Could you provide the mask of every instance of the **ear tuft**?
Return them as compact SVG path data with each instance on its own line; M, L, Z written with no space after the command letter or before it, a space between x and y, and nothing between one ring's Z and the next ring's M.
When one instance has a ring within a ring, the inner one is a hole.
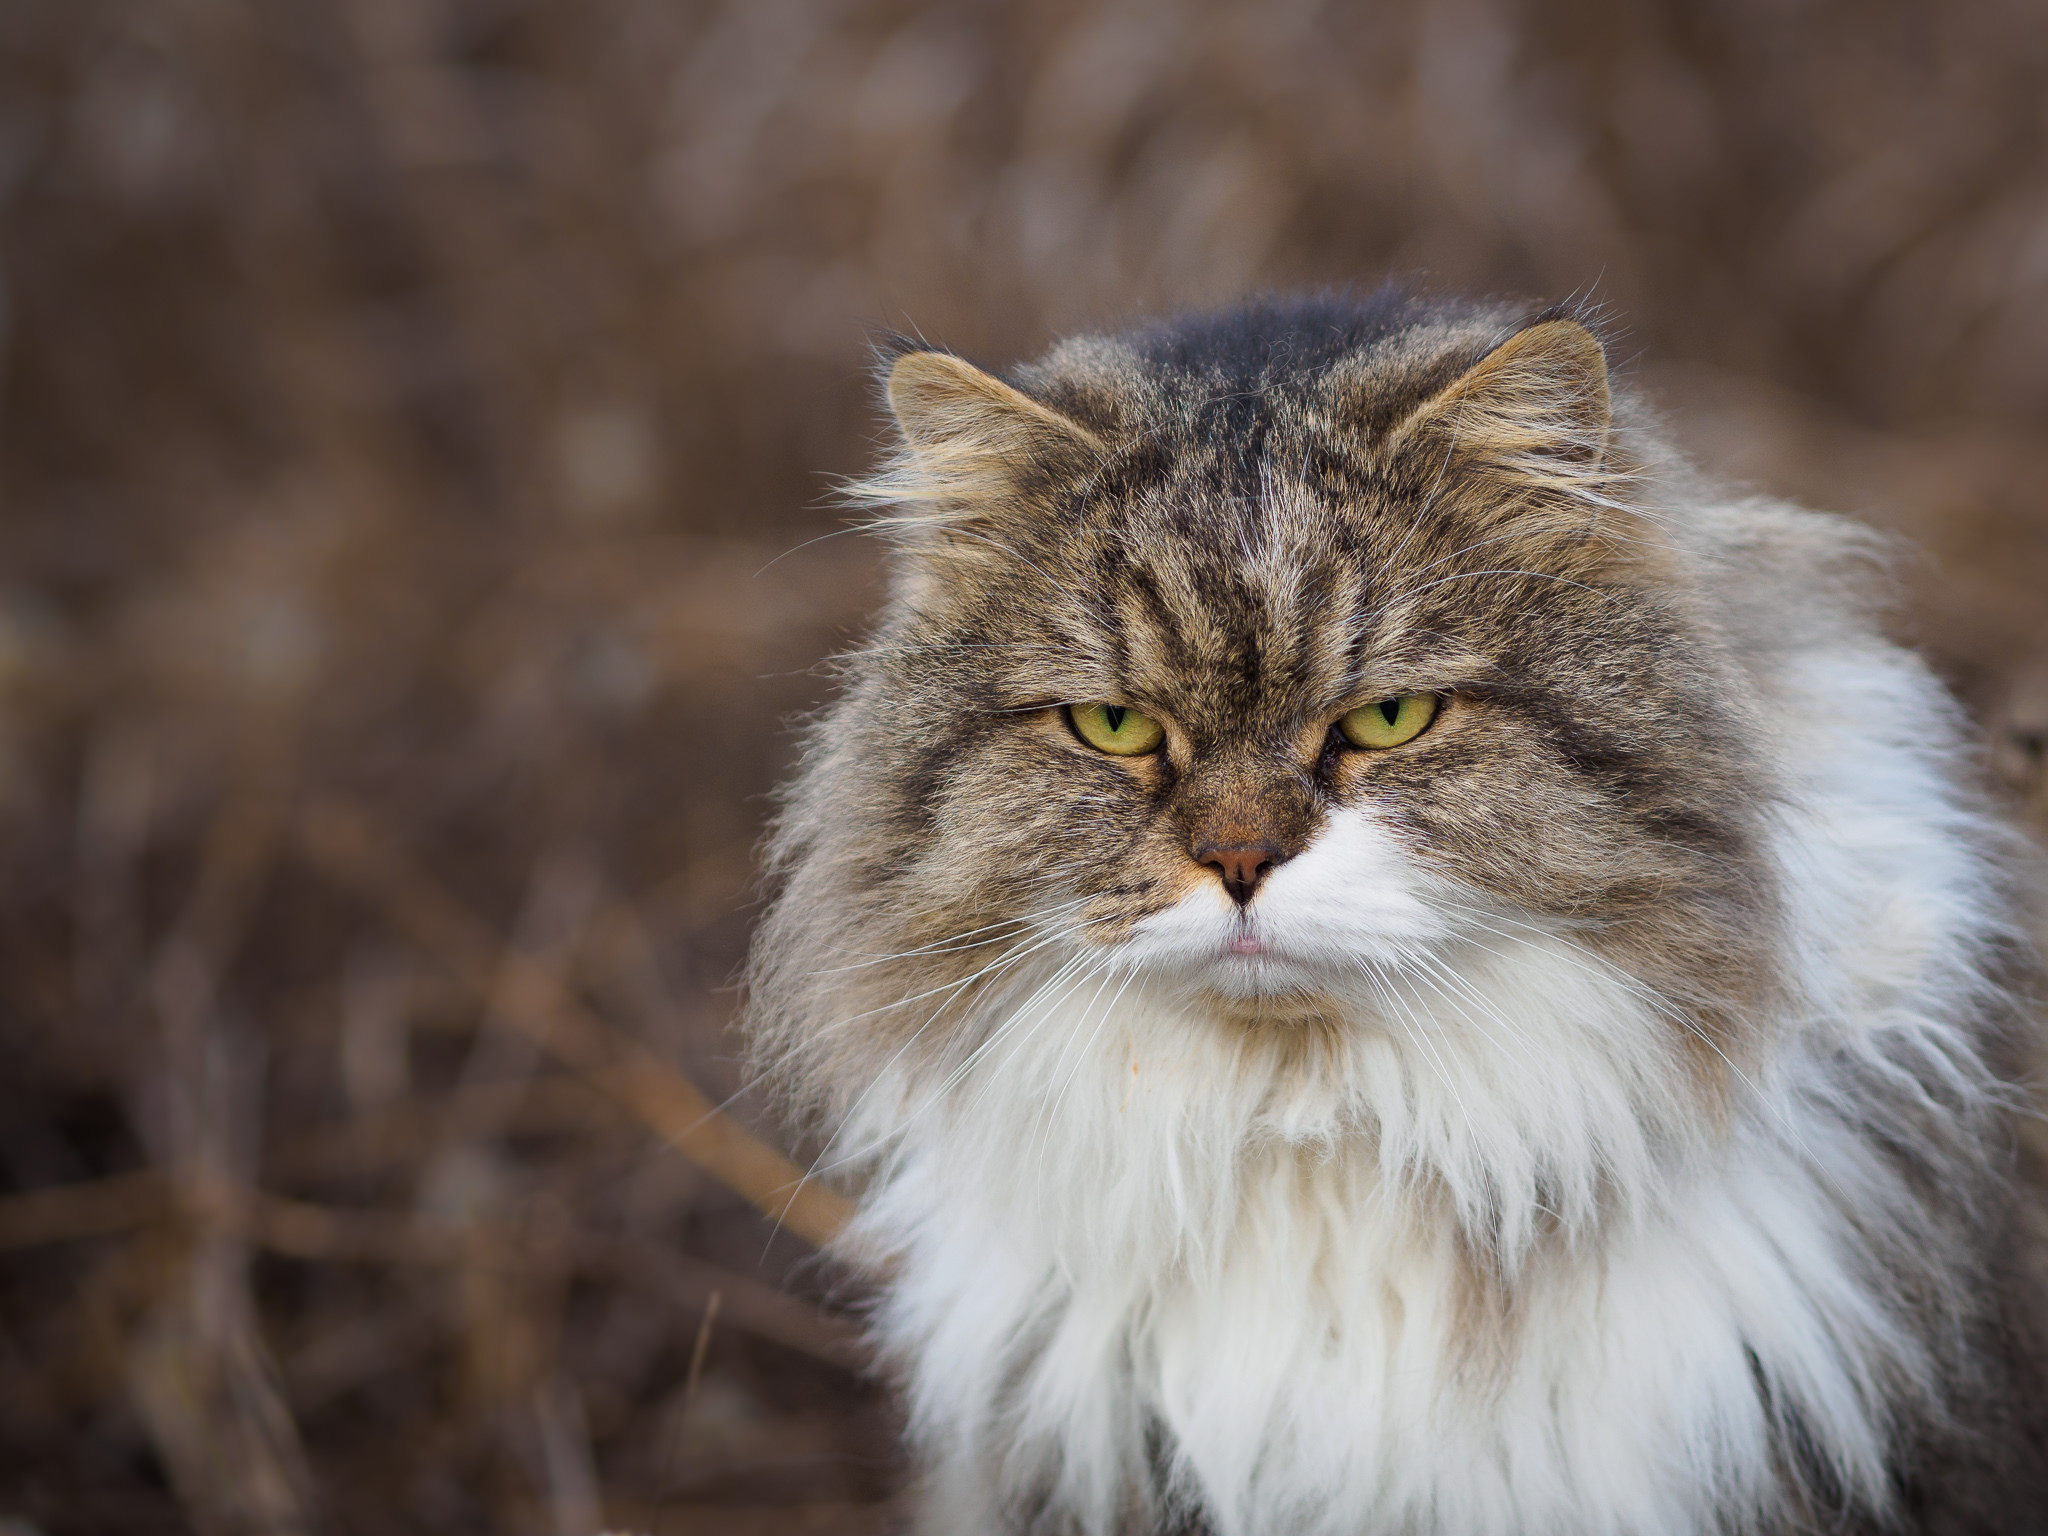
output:
M1548 320L1518 331L1418 409L1392 436L1394 447L1425 437L1445 452L1478 461L1522 480L1584 490L1601 479L1611 428L1611 401L1606 360L1599 341L1585 326L1571 320Z
M859 501L920 510L895 513L890 522L955 524L968 521L1094 469L1108 455L1106 446L1082 425L1036 401L1000 379L946 352L913 351L896 358L887 379L887 399L903 439L903 450L885 471L850 488Z

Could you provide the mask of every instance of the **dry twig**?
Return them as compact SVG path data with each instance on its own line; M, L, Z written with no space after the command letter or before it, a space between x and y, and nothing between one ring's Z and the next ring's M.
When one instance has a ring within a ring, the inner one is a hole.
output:
M495 1000L505 1017L561 1061L634 1111L650 1128L788 1229L821 1247L837 1235L849 1212L842 1197L807 1180L794 1164L718 1110L705 1094L637 1042L609 1027L569 995L557 977L497 943L489 927L376 834L359 811L328 800L310 809L300 821L300 845L315 868L374 904L398 929L484 999Z

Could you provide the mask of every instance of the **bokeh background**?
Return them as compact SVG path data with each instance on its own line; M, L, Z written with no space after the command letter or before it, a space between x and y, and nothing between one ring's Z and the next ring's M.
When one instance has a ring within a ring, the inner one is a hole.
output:
M728 1024L751 915L751 854L799 712L827 694L818 659L857 634L878 570L828 494L876 451L869 339L896 326L1002 364L1072 328L1280 287L1414 279L1437 287L1595 300L1618 324L1617 356L1703 460L1747 484L1853 512L1910 538L1899 627L1924 643L1988 728L1987 772L2036 815L2048 704L2048 23L2035 0L1456 0L904 4L865 0L6 0L0 7L0 1532L757 1533L882 1530L901 1473L888 1390L864 1378L845 1315L858 1293L676 1144L697 1087L718 1099L743 1088ZM737 1119L776 1135L744 1093Z

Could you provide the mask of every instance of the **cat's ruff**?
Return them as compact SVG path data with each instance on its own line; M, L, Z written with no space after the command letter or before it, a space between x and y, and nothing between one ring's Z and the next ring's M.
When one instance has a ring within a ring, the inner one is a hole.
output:
M883 1276L874 1335L902 1374L925 1478L920 1531L1292 1536L2015 1530L2048 1481L2039 1415L2031 1172L2014 1173L2021 962L2006 837L1965 790L1958 715L1920 662L1878 636L1862 592L1866 540L1830 518L1724 494L1671 458L1625 398L1611 419L1600 354L1576 323L1385 296L1295 305L1067 347L1004 384L950 359L913 369L895 401L910 446L874 494L900 505L897 596L845 699L819 727L776 844L781 893L755 954L756 1045L861 1189L842 1253ZM1316 734L1365 685L1441 690L1447 713L1404 757L1324 751ZM1099 696L1155 707L1171 728L1154 761L1094 759L1047 711ZM1244 902L1188 854L1191 825L1256 825L1282 855Z

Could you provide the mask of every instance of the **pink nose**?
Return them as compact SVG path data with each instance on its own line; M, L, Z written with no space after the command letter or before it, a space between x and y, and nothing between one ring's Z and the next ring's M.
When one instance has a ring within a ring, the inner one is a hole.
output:
M1217 871L1232 899L1241 906L1248 904L1267 875L1281 859L1280 849L1271 844L1263 843L1229 847L1196 847L1195 854L1198 862Z

